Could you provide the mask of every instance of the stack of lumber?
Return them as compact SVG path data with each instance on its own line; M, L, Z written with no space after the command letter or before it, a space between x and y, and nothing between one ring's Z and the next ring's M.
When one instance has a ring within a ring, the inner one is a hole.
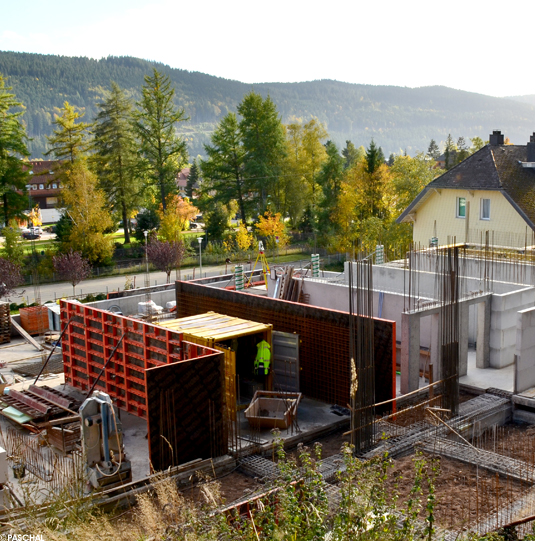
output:
M0 344L10 342L11 328L11 324L9 303L3 301L0 305Z
M296 275L295 270L293 266L288 266L284 268L284 273L278 276L279 283L277 293L277 297L282 300L286 300L296 302L307 303L307 299L308 295L305 296L302 291L303 281L304 275L299 276L300 280Z

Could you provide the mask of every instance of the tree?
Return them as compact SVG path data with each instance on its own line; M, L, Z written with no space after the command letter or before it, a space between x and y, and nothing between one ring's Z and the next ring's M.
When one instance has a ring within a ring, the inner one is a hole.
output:
M237 246L240 251L245 252L253 245L254 241L254 237L252 233L248 231L247 226L240 222L238 229L236 233L236 238L235 238Z
M140 242L144 242L144 230L149 232L157 230L160 226L160 217L158 213L155 209L146 209L141 212L137 214L136 219L137 223L134 234L135 238Z
M421 153L418 153L415 158L408 156L397 156L390 170L392 176L392 180L388 187L389 206L395 219L404 211L427 184L433 180L434 176L431 160Z
M6 258L0 257L0 297L6 297L13 294L15 288L23 282L20 265L10 261Z
M24 259L24 249L21 240L21 236L16 222L12 221L9 227L5 227L2 231L4 238L4 243L0 251L1 255L6 259L17 265L21 266Z
M356 148L354 144L350 140L346 140L346 147L342 151L342 155L345 161L344 164L344 168L349 168L359 161L364 157L364 153L362 147Z
M440 156L440 150L435 140L431 139L428 149L427 154L428 157L436 162Z
M201 198L212 197L214 201L224 205L235 199L238 204L241 222L245 224L251 212L251 206L253 202L249 196L254 187L250 179L245 179L245 150L241 142L240 131L236 115L229 112L220 122L211 137L211 145L204 146L207 156L207 160L202 160L200 165L203 177L201 192Z
M194 160L189 173L186 185L186 195L191 201L193 198L193 193L199 182L199 167L196 160Z
M445 159L445 169L448 170L454 166L455 162L456 151L456 147L451 134L448 134L446 141L444 153Z
M319 206L318 229L323 236L327 239L335 234L336 222L333 218L333 213L337 205L338 199L340 195L341 186L344 175L345 163L336 145L329 140L326 145L327 158L323 165L321 170L318 175L318 182L322 189L322 198ZM359 160L357 163L363 163Z
M111 209L118 211L122 219L125 237L125 244L130 244L129 218L132 212L140 204L141 185L140 162L137 150L137 144L132 129L132 105L125 93L116 83L112 82L111 90L105 101L98 104L100 110L96 118L93 143L96 154L94 160L101 187L106 194Z
M267 247L272 249L278 246L282 248L288 243L289 239L285 231L285 225L280 213L272 214L267 210L264 215L258 217L258 223L254 225L259 235L266 238L267 243Z
M61 243L68 243L68 239L71 233L73 224L72 220L67 212L61 214L60 218L56 224L54 230L56 235L54 241Z
M366 167L366 172L369 174L373 174L384 161L384 155L381 161L382 150L376 146L373 137L368 148L365 155Z
M268 195L274 196L276 192L276 186L280 178L283 160L286 153L284 131L276 106L269 96L264 100L260 94L252 92L244 97L238 107L238 112L241 116L239 127L242 142L245 153L244 162L244 176L254 189L256 211L262 213L267 207Z
M170 281L170 277L171 271L175 268L179 268L183 259L185 252L185 245L181 240L172 242L166 241L161 241L153 238L147 246L147 258L157 269L166 273L168 284Z
M161 204L165 210L167 195L176 193L176 177L178 173L187 163L187 151L186 142L176 134L176 128L178 123L188 120L183 109L177 109L173 103L175 91L171 84L169 77L153 69L153 75L144 77L145 84L142 89L142 99L138 104L139 110L135 115L135 125L141 141L142 152L147 161L148 176L153 186L158 190Z
M21 122L22 111L15 111L22 108L22 104L15 99L15 95L9 92L11 88L6 86L4 77L0 73L0 200L3 216L3 222L7 226L13 218L22 218L27 207L27 192L26 187L29 176L29 168L20 160L29 156L27 145L28 140L25 129Z
M169 241L177 241L181 232L187 228L189 221L195 218L199 211L195 206L191 204L187 198L183 198L177 195L173 196L169 195L167 198L167 204L165 210L162 206L158 213L160 220L159 236L163 239Z
M470 139L472 145L470 149L470 153L472 154L476 152L485 146L488 142L484 142L481 138L476 136L476 137Z
M112 227L112 220L104 192L98 188L97 178L88 168L85 160L78 160L73 163L71 168L64 173L64 186L62 190L62 197L66 212L73 224L66 242L62 243L62 251L67 252L71 250L78 251L93 264L106 262L110 259L113 253L112 237L105 237L106 230Z
M232 202L226 205L219 201L211 201L206 207L202 206L203 212L203 219L205 223L204 229L207 237L213 240L221 240L229 227L231 216L236 214L236 209L234 205L234 212L232 209Z
M286 128L286 148L285 171L277 185L277 189L275 193L275 208L280 210L284 216L289 216L292 224L296 225L301 217L305 208L311 207L311 215L315 215L316 206L319 194L317 176L327 155L325 147L321 142L329 136L323 125L313 118L308 123L292 122Z
M469 150L464 137L460 136L458 139L457 144L457 150L456 163L459 163L468 157L470 154Z
M73 286L73 297L75 294L75 286L89 277L91 272L91 266L86 258L83 257L82 253L71 249L69 252L57 255L53 257L53 261L54 271L58 274L61 279L66 280Z
M76 159L80 158L86 153L89 148L90 144L88 140L88 131L92 124L81 122L76 121L83 117L85 113L79 113L65 100L63 108L59 111L61 114L56 116L53 123L57 127L53 131L53 135L47 138L49 149L45 154L45 156L52 154L59 160L67 160L72 165Z

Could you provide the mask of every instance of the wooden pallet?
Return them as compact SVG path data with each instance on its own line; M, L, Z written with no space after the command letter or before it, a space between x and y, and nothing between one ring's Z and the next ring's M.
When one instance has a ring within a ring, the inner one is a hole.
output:
M11 324L9 303L3 301L0 305L0 343L6 343L11 341Z

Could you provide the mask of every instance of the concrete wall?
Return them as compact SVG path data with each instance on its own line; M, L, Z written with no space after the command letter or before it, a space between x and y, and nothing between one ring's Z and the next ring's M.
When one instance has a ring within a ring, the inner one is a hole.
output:
M413 241L424 246L428 246L430 237L437 236L440 244L446 244L449 238L455 236L457 242L465 242L465 232L468 225L472 238L479 237L478 233L488 230L494 231L499 235L506 235L509 242L513 241L518 246L523 246L526 228L526 224L515 209L500 192L496 191L441 189L429 194L428 198L415 214L413 233ZM466 218L456 218L457 197L464 197L470 205L470 215ZM480 203L482 198L490 199L490 220L480 220Z
M408 295L409 291L409 282L410 274L408 269L397 268L384 265L373 265L373 288L378 290L395 292ZM435 264L433 261L432 268L428 271L413 272L413 280L416 276L416 283L411 284L412 293L413 297L422 296L420 297L435 298L436 290L436 275L434 271ZM478 274L472 276L465 271L470 271L477 270L477 266L467 268L466 266L460 269L465 273L461 278L462 282L461 287L463 293L468 294L474 292L478 292L484 290L484 285ZM492 284L491 290L496 293L506 293L520 289L522 285L517 283L503 282L496 279ZM349 263L346 263L346 271L345 276L347 277L348 267Z
M146 295L144 294L130 296L87 303L88 306L103 310L109 310L111 306L119 306L123 315L128 316L138 314L138 302L146 302ZM176 292L174 288L163 291L156 291L151 293L151 299L155 304L165 308L166 302L175 301L176 299Z
M514 393L520 393L532 387L535 387L535 307L533 307L517 312L516 345L515 351L516 355Z
M518 312L526 309L531 308L535 305L535 288L531 287L527 287L520 290L504 294L496 294L492 295L491 310L490 349L490 366L494 368L502 368L513 363L517 345L517 336Z

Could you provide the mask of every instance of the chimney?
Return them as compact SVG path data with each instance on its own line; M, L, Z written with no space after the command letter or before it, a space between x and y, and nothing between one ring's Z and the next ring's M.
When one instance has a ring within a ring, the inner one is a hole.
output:
M492 146L503 145L504 143L504 135L498 130L494 130L492 134L489 137L489 144Z
M527 144L527 162L535 162L535 131L534 134L530 136L530 140Z

